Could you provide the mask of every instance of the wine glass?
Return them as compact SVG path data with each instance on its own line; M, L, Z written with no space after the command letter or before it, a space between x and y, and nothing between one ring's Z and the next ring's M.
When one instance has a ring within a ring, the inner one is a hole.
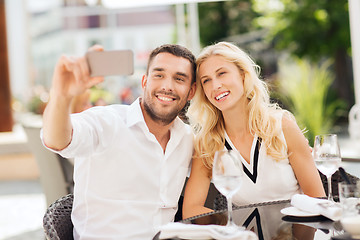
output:
M339 195L340 201L342 208L342 215L340 221L345 231L349 233L353 239L360 239L360 179L354 183L349 183L341 182L338 184L339 188Z
M238 152L234 150L222 150L215 153L212 172L212 176L215 187L224 195L226 196L228 209L228 220L226 226L237 227L232 218L232 198L235 193L240 189L242 181L243 169L242 163Z
M337 139L337 134L326 134L324 135L319 135L315 136L315 139L313 151L313 155L316 166L320 172L324 174L327 178L328 184L328 200L333 201L332 192L331 181L331 177L339 167L341 162L341 158L340 149Z

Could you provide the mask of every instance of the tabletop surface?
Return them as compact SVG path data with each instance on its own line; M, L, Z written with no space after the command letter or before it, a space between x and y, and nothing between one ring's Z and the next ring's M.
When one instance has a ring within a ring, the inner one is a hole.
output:
M334 222L322 216L302 217L286 216L279 211L282 209L291 206L289 200L285 200L281 201L269 202L237 207L233 209L233 219L236 224L254 232L258 235L259 240L282 239L320 240L325 239L342 239L344 232L340 223L338 222ZM188 224L195 224L206 225L211 224L226 225L227 219L226 211L215 211L215 212L204 214L183 220L182 222ZM159 239L158 235L154 237L154 240Z

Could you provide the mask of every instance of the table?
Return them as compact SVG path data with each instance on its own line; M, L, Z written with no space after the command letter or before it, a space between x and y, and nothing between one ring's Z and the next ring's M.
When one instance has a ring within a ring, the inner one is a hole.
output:
M322 216L309 217L305 218L285 216L279 211L286 207L290 207L290 200L284 200L282 201L277 201L254 204L243 206L235 207L233 211L233 219L236 224L240 226L243 226L248 230L254 231L258 235L259 240L282 239L317 240L324 239L345 239L341 238L344 232L340 223L338 222L334 222ZM183 220L181 222L188 224L199 224L203 225L212 224L226 225L227 219L226 210L222 210L200 215ZM159 235L158 233L153 240L159 240Z

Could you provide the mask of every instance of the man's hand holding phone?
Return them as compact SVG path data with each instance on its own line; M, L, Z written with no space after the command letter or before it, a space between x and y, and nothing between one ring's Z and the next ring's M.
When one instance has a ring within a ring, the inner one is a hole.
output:
M56 64L52 82L52 86L50 92L50 98L43 115L43 140L45 145L55 150L61 150L70 144L72 137L72 125L70 115L71 107L71 103L75 96L81 95L88 89L104 80L104 77L90 77L90 69L86 57L76 57L62 56ZM99 52L103 51L103 46L96 45L89 48L89 52Z
M83 93L88 89L104 80L104 78L100 76L94 77L90 77L90 69L86 57L77 57L67 56L63 55L59 60L55 68L53 79L52 86L50 94L54 97L59 97L64 98L70 100L74 97ZM103 46L95 45L89 48L89 52L103 52Z
M62 56L56 66L53 79L53 88L54 94L70 99L75 96L82 94L88 89L104 80L103 76L120 75L132 75L134 70L133 52L130 50L126 50L104 51L102 46L98 45L95 45L90 48L84 57L76 57Z

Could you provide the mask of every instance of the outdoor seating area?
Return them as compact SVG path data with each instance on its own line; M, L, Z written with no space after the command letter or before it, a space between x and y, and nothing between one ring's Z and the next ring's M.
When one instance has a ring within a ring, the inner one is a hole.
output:
M43 224L51 229L50 223L44 223L45 219L43 219L47 209L55 200L65 197L65 211L59 213L61 214L69 214L69 208L72 202L70 197L66 197L67 193L65 180L51 183L50 180L44 187L41 182L41 176L39 176L34 179L26 180L2 180L0 183L0 204L2 212L0 222L7 222L8 231L0 230L0 235L9 236L2 238L7 240L25 239L40 239L39 236L45 236L44 233ZM360 177L360 163L359 159L354 159L354 155L353 155L342 162L342 164L347 172L355 177ZM215 194L208 205L214 204L214 209L226 209L226 199L217 197ZM25 214L21 221L18 221L19 224L13 225L20 211L21 211ZM43 187L51 189L49 197L49 201ZM9 205L13 205L15 202L17 206L17 209L9 208ZM60 191L57 187L61 183L64 190ZM326 178L323 178L324 187L326 190ZM333 179L341 179L338 173ZM49 160L56 159L56 157L50 155ZM341 142L351 142L345 139ZM332 187L336 187L335 181ZM52 193L56 189L57 189L56 193ZM64 179L63 175L60 179ZM215 187L212 191L216 191ZM50 200L52 196L54 200ZM0 133L0 139L2 139ZM215 196L216 198L214 203Z
M180 239L262 240L285 239L320 240L360 239L360 129L360 0L321 1L317 0L289 1L257 0L156 0L152 1L84 0L0 0L0 240L145 239L161 240Z

